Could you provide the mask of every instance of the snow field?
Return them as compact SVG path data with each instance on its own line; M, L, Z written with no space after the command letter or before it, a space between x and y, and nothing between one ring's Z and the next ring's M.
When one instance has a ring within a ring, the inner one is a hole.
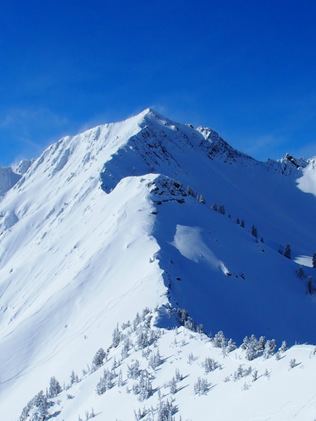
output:
M316 226L312 223L316 209L313 184L315 169L312 159L299 169L285 158L279 162L260 163L234 150L213 131L175 123L146 109L140 115L123 122L100 126L73 137L66 137L50 147L25 171L16 169L19 180L14 184L10 172L0 180L7 192L0 202L0 358L2 365L0 380L0 410L4 421L16 420L26 402L47 385L52 375L66 385L72 369L79 374L101 346L110 347L111 332L116 325L133 318L144 306L185 308L198 324L202 323L206 332L222 330L240 344L245 335L267 336L280 342L285 338L291 346L295 341L315 343L315 336L311 322L315 316L314 296L306 294L307 275L316 278L310 262L315 249ZM173 377L176 363L187 375L175 395L176 419L198 420L209 419L210 412L218 420L291 419L315 419L315 399L312 391L313 355L311 346L292 347L281 360L259 358L249 364L256 367L260 377L253 383L248 375L235 382L223 380L234 374L241 363L248 367L243 351L237 350L225 357L202 336L179 328L175 345L172 331L166 331L158 341L163 363L155 370L153 382L154 393L147 401L155 408L158 402L158 389L165 398L172 397L163 385ZM93 407L100 419L134 420L134 411L143 406L136 395L116 386L99 397L94 391L101 374L100 369L72 387L75 399L67 399L65 391L59 396L61 413L53 406L54 419L77 420ZM217 361L224 367L204 376L203 354ZM205 395L197 396L193 389L199 377L214 385ZM277 251L287 243L291 245L292 259L287 259ZM137 349L125 361L139 358L144 369L148 363ZM166 315L156 323L164 328L174 323ZM213 203L225 206L225 214L211 210ZM305 279L297 278L298 265L304 265ZM258 241L250 234L254 224L258 231ZM295 359L300 363L289 370L290 359ZM187 360L190 353L197 358L188 365ZM121 352L119 348L110 352L110 358ZM235 221L245 221L245 228ZM271 378L263 374L267 368ZM122 363L123 372L128 368Z
M85 413L94 413L96 419L119 420L131 420L138 419L133 415L142 412L144 420L160 420L157 408L160 402L171 402L174 410L172 419L193 421L206 420L211 416L224 421L233 419L240 420L287 420L293 418L300 420L311 419L315 413L316 395L310 388L316 363L315 347L306 345L297 345L280 354L277 360L274 352L267 358L261 356L249 361L246 357L245 350L240 348L228 353L219 348L214 347L214 342L204 334L194 332L182 326L167 330L160 328L150 327L151 332L155 332L156 339L149 346L139 347L139 332L144 330L149 317L156 314L149 313L143 322L135 327L134 322L128 327L119 327L121 335L127 335L132 344L127 356L123 357L124 338L117 347L109 347L105 363L90 374L80 375L80 381L69 387L52 400L55 404L50 408L49 413L57 420L77 421L80 417L85 420ZM142 399L140 395L134 393L134 387L139 382L141 370L148 372L152 383L152 388L148 398ZM97 394L96 388L105 370L115 373L111 387L101 394ZM196 386L200 378L208 385L203 392L197 393ZM133 378L129 377L130 368L139 361L138 374ZM213 369L206 373L205 363L207 359L212 361ZM156 354L160 354L160 361L154 369L151 365ZM175 388L171 389L171 380L175 380ZM122 384L118 384L120 372ZM108 338L107 345L112 341Z

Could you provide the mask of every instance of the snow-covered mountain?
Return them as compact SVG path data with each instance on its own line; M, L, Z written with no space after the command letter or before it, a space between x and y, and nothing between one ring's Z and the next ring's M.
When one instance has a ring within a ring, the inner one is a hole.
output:
M34 162L2 170L0 213L0 358L2 363L0 383L0 411L6 420L16 420L25 404L55 376L62 382L68 383L71 371L79 372L91 361L97 349L110 346L115 325L131 320L146 307L158 309L153 320L163 329L177 322L175 318L165 318L172 308L185 308L197 324L203 324L205 333L222 331L240 344L245 336L253 334L293 345L295 341L316 343L311 321L316 315L314 296L307 293L307 275L315 279L312 258L315 248L316 228L313 219L316 209L316 186L315 159L296 159L287 154L281 161L259 162L231 147L214 130L175 123L147 108L140 114L122 122L99 126L73 137L65 137L49 147ZM69 410L53 411L55 420L78 420L78 400L68 400ZM90 403L96 387L89 386L95 373L81 381L81 407L85 394ZM100 419L134 419L112 409L111 416L100 415ZM184 402L191 396L189 390L181 395ZM120 395L118 391L113 399L120 406ZM190 412L187 419L200 420ZM287 259L281 249L291 253Z

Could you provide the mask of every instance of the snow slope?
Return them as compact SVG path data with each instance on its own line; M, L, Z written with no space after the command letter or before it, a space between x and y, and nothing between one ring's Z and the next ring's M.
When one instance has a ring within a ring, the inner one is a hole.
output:
M186 308L197 323L202 323L207 332L221 330L240 343L245 335L257 334L281 340L315 343L315 335L309 323L315 316L314 297L306 294L306 279L297 278L298 263L305 264L304 273L314 276L310 261L314 250L316 228L312 222L316 210L315 191L311 180L315 180L314 160L294 161L287 157L279 162L261 163L233 149L214 131L175 123L149 109L125 121L97 127L73 137L65 137L44 151L5 194L0 203L0 358L2 362L0 392L0 409L6 420L16 419L25 403L47 384L52 374L66 382L70 369L81 370L112 331L115 325L133 317L146 306L160 308L170 302L172 306ZM277 251L288 242L292 246L292 260L286 258ZM210 209L213 203L225 205L225 215ZM258 243L251 234L252 224L258 228ZM244 228L235 222L237 218L246 222Z
M105 357L99 366L95 366L89 362L90 367L76 373L69 370L69 375L63 391L56 396L48 399L52 406L47 409L52 419L74 421L93 418L112 421L119 420L184 420L189 421L214 419L224 421L262 420L283 421L291 419L302 420L315 419L316 394L312 387L316 365L315 347L308 345L297 345L289 349L282 347L266 353L267 345L257 358L249 359L247 349L240 348L234 349L233 342L228 349L227 343L219 345L218 341L219 335L211 338L183 327L168 330L154 327L155 322L159 322L159 313L140 313L140 318L116 328L116 346L110 337L104 338ZM39 410L32 403L24 413L34 414ZM147 333L153 339L146 342L140 339ZM104 380L106 372L108 381ZM49 394L51 389L47 383Z

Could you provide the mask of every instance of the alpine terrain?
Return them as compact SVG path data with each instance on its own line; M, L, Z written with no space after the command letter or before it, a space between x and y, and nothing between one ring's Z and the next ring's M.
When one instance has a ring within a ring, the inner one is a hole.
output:
M57 420L155 421L254 420L316 420L315 353L316 335L314 324L316 313L316 224L316 158L297 159L287 154L277 161L260 162L234 149L212 129L174 122L147 108L140 114L122 122L102 125L75 136L64 137L46 149L39 158L0 169L0 417L4 421Z

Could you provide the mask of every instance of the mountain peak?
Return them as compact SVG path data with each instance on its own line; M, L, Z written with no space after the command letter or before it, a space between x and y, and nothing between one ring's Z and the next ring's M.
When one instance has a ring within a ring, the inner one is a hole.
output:
M116 351L109 341L113 327L134 318L142 308L176 308L188 313L197 324L203 323L207 331L221 331L241 343L245 335L268 336L280 342L285 338L289 343L314 341L315 335L309 320L315 319L315 302L304 281L313 276L312 259L315 244L316 228L312 223L316 210L316 190L311 191L315 171L296 170L302 163L288 155L282 162L272 162L271 172L267 166L235 150L213 130L173 122L149 108L125 121L98 126L78 135L65 137L52 145L27 169L27 161L16 167L17 174L8 169L0 170L0 194L18 180L0 199L0 359L2 366L0 387L2 419L13 419L21 404L45 387L50 376L55 376L67 385L70 372L81 370L100 346ZM78 420L78 413L68 416L67 409L59 414L56 410L56 419ZM283 254L283 244L291 244L292 260ZM282 176L283 167L292 170L291 177ZM95 402L100 412L100 398L96 396ZM297 177L304 179L298 186Z

